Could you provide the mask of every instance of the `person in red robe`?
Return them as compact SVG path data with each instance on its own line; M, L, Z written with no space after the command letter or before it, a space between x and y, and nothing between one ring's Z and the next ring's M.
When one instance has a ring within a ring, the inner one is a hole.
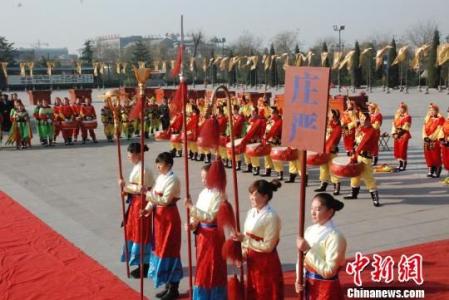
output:
M71 106L73 113L74 118L79 122L77 122L77 126L73 131L73 137L75 144L78 140L79 132L80 132L81 128L81 118L80 114L81 110L81 106L82 106L80 98L77 97L74 104L72 105Z
M265 133L263 140L264 143L268 143L273 146L277 146L281 145L282 125L282 119L277 108L272 108L271 116L266 126ZM261 176L266 177L271 177L271 172L274 166L274 164L269 154L264 157L265 163L265 173ZM281 173L284 171L278 169L277 171L280 178L284 178Z
M70 101L68 98L64 98L64 103L61 107L59 111L60 111L60 118L61 118L63 122L70 122L74 121L76 116L69 102ZM62 126L62 134L64 139L65 145L73 145L73 141L72 140L74 129L70 128L63 128Z
M379 152L379 141L381 134L381 129L383 118L382 113L381 115L379 107L376 103L370 102L368 106L370 117L372 127L376 130L376 134L375 138L377 141L377 145L373 150L373 166L377 165Z
M407 166L407 159L408 143L411 138L410 129L412 121L411 117L408 113L408 107L405 103L401 102L397 111L394 117L393 121L391 134L394 139L394 158L399 161L399 166L395 169L398 171L405 171Z
M430 103L428 113L424 121L422 133L424 144L424 154L427 166L428 166L428 172L427 177L434 177L439 178L442 170L441 149L439 139L441 135L442 127L444 122L444 118L439 113L439 108L436 104Z
M81 126L82 136L82 142L84 145L86 141L88 136L88 132L94 143L97 143L97 141L95 133L93 128L86 129L83 125L82 121L96 121L97 118L94 106L90 103L93 101L89 98L86 98L85 102L82 106L81 104L80 113Z

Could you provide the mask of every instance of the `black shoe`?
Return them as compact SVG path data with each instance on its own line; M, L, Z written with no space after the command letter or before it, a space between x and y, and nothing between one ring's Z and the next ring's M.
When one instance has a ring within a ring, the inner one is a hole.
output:
M188 156L190 160L192 160L194 156L193 152L190 150L189 151L189 155Z
M283 179L283 175L284 175L283 171L279 171L281 172L278 172L278 180L282 181Z
M289 175L289 179L284 181L286 183L291 183L295 182L295 180L297 176L297 174L290 173Z
M399 160L399 166L395 169L398 171L403 171L404 163L402 160Z
M196 151L193 156L192 160L197 161L198 161L198 154Z
M173 158L176 157L176 149L172 149L170 152L170 153Z
M378 156L374 156L373 159L372 166L376 166L378 162Z
M405 171L407 166L407 161L403 161L403 166L401 170L401 171Z
M134 270L130 272L131 277L138 279L140 278L140 273L141 269L140 268L140 264L139 267ZM146 277L149 269L149 264L144 264L143 267L143 276Z
M179 297L179 293L178 289L179 283L170 283L167 292L161 299L164 300L173 300Z
M333 195L335 195L336 196L340 194L340 191L341 183L336 183L334 184L334 188Z
M168 292L169 288L169 284L166 284L165 287L165 289L160 292L156 294L155 295L156 298L161 298Z
M204 161L205 159L205 154L200 154L199 158L196 160L200 161Z
M236 171L237 171L241 170L241 166L242 162L241 161L237 161L237 166Z
M437 168L436 167L435 176L433 177L437 178L440 178L442 170L442 166L441 166Z
M182 157L182 150L179 150L177 151L178 157Z
M212 158L212 154L211 153L207 153L209 154L206 154L206 158L205 158L204 162L207 164L211 163Z
M251 173L253 169L252 164L248 164L247 167L247 169L242 171L244 172L242 173Z
M433 177L434 169L434 167L430 167L429 166L428 171L427 177L431 177L429 178Z
M265 171L265 173L260 176L264 177L271 177L271 168L267 168Z
M86 144L86 139L83 139L82 142L82 144Z
M328 182L321 182L321 186L317 189L314 190L314 192L325 192L328 185Z
M375 207L379 207L380 205L378 191L372 191L374 192L370 192L373 203L373 204Z
M344 199L357 199L358 195L360 191L360 187L352 187L352 192L346 196L344 196Z
M256 176L260 174L260 167L255 167L253 170L253 176Z

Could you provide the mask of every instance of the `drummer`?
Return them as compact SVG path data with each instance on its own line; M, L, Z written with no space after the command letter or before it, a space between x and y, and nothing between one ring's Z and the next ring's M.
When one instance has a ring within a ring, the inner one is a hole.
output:
M198 151L197 140L199 133L199 115L200 113L198 108L195 104L191 108L191 112L186 125L189 155L189 159L194 160L198 159Z
M64 103L61 107L59 111L60 111L60 117L63 122L72 122L75 120L75 116L76 116L71 106L70 105L70 101L68 98L64 98ZM73 138L73 128L64 128L64 126L62 123L62 133L64 140L65 145L73 145L72 136Z
M343 113L341 117L341 123L343 130L343 138L344 148L348 156L350 156L354 150L356 129L359 123L357 109L355 102L352 100L348 99L346 103L347 107Z
M233 108L232 124L233 128L233 135L235 140L240 139L242 136L244 122L245 120L243 115L239 112L240 108L238 105L234 105ZM241 170L241 154L235 155L236 163L237 165L236 170ZM226 141L229 146L230 142L230 130L229 125L226 131ZM225 149L228 160L228 161L232 161L232 157L227 150L228 149Z
M351 183L352 193L344 197L346 199L357 199L360 189L360 185L362 178L365 183L371 195L372 200L375 207L381 206L380 205L376 182L373 176L372 159L372 154L377 142L375 138L376 130L372 127L369 114L362 114L361 123L363 124L360 129L361 139L356 148L352 156L352 160L363 164L363 171L359 176L351 178Z
M74 128L73 134L74 142L76 143L78 140L79 133L81 128L81 119L80 114L81 106L82 106L80 98L76 97L75 102L71 107L74 115L75 120L77 120L77 124L75 130Z
M60 97L56 97L55 99L55 103L53 108L54 118L55 131L54 134L53 142L56 143L56 139L61 131L61 121L64 119L61 117L61 113L62 101Z
M272 145L277 146L281 145L282 125L282 119L277 108L272 108L272 111L270 119L267 124L265 131L264 141ZM269 154L264 157L265 163L265 173L261 176L266 177L270 177L273 166L279 177L279 181L283 179L283 166L281 161L277 161L274 163L271 158Z
M97 118L94 106L92 106L91 102L92 102L91 98L86 98L84 103L81 105L80 112L81 125L82 135L82 143L85 144L87 139L88 133L88 132L94 143L97 143L97 141L95 133L93 128L88 128L88 129L84 127L83 122L88 121L96 121Z
M255 107L252 112L252 118L250 119L246 134L242 141L243 144L246 145L253 143L260 143L265 133L266 125L266 119L259 113ZM254 176L259 175L260 169L260 162L259 157L249 157L245 152L244 157L247 168L243 173L248 173L252 172Z
M328 118L329 120L326 132L326 136L325 153L330 153L330 158L328 162L324 164L320 165L320 178L321 184L320 188L316 189L315 188L315 192L325 192L330 180L334 185L334 190L333 195L340 195L340 185L339 178L330 173L330 165L333 158L335 158L338 152L338 145L340 141L342 132L340 121L340 115L339 111L335 109L330 109Z

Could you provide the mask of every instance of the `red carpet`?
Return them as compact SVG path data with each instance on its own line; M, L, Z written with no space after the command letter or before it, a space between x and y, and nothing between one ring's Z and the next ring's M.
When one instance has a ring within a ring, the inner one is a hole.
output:
M449 239L433 242L377 253L383 257L388 255L392 257L395 263L394 272L395 276L393 282L386 284L384 283L380 284L371 282L370 273L373 269L370 265L362 272L363 288L366 289L370 288L397 289L425 289L425 299L438 299L445 300L449 299ZM413 281L406 283L400 283L397 278L398 271L396 267L402 255L410 256L414 254L421 254L423 258L423 275L424 281L423 285L419 286ZM286 299L298 299L297 295L294 291L295 272L286 272L284 275L286 286ZM356 287L353 281L353 277L349 275L343 269L339 274L340 281L346 294L347 288L352 288ZM372 260L372 255L363 254L369 256ZM347 261L352 262L353 258Z
M59 299L140 299L139 294L133 290L110 272L57 233L36 217L6 195L0 191L0 300L34 300L43 299L48 300Z

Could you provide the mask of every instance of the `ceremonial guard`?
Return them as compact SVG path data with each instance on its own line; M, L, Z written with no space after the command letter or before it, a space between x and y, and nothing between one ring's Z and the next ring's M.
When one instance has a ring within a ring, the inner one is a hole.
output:
M424 143L424 154L425 158L428 168L428 172L427 177L434 177L439 178L442 170L441 149L439 139L444 121L444 117L439 114L439 108L436 104L430 103L428 113L425 118L422 132Z
M399 166L395 170L402 171L406 170L407 164L407 159L408 143L411 138L410 129L412 121L411 117L408 113L408 107L405 103L401 102L398 109L395 114L392 126L392 130L391 133L394 140L394 158L399 162Z
M320 166L320 178L321 184L320 188L316 189L315 192L325 192L329 182L333 183L334 187L334 195L340 195L340 181L338 177L330 173L330 166L332 159L336 157L338 153L338 145L340 141L342 134L342 130L340 120L340 114L338 110L332 109L329 113L326 134L325 153L329 154L330 156L328 161Z
M122 132L124 135L128 140L132 138L134 131L134 122L129 119L132 108L132 106L128 98L125 98L123 104L120 108L120 112L121 126Z
M245 221L243 234L237 234L235 238L242 242L242 246L243 256L247 263L247 300L280 300L284 299L284 286L282 268L278 253L276 248L280 240L281 222L280 218L276 212L272 209L269 203L271 201L273 194L282 184L277 180L270 182L263 180L256 180L249 188L251 208L248 213Z
M281 145L282 125L282 119L277 108L272 108L270 115L271 115L269 120L267 123L263 140L264 143L268 143L272 145L272 146ZM270 177L273 167L278 174L280 180L284 179L283 178L283 166L282 161L275 161L274 163L269 155L264 156L265 166L265 173L261 176L266 177Z
M108 142L113 142L114 134L114 118L113 107L110 106L113 105L109 102L111 101L106 101L105 100L104 105L101 109L101 120L103 124L104 129L104 133L106 137Z
M360 134L359 135L360 141L358 141L356 148L352 156L352 160L357 162L363 164L363 170L360 176L351 178L351 183L352 193L344 197L346 199L357 199L360 189L361 180L363 179L371 195L374 206L378 207L380 205L376 182L373 175L372 158L373 149L376 147L376 141L375 137L376 133L375 129L372 127L369 114L363 114L361 119L362 125L359 130Z
M36 103L36 105L33 112L33 116L36 122L36 125L41 145L44 145L43 136L42 130L41 121L39 117L39 111L42 106L42 100L40 99L38 99Z
M88 136L88 132L94 143L98 143L97 142L96 136L94 130L94 126L96 129L96 126L89 125L95 123L96 125L97 119L95 109L93 105L91 103L92 100L90 98L86 98L85 103L81 106L80 111L80 121L82 132L82 142L84 145L86 141Z
M80 115L82 105L81 102L80 98L77 97L74 104L72 105L71 106L73 113L74 118L77 122L76 124L76 128L74 129L73 134L74 142L76 143L78 140L79 133L82 128L81 129L82 124L81 123L82 119Z
M156 288L164 284L166 288L155 296L164 300L175 299L179 296L178 287L183 274L180 255L181 245L181 220L178 208L176 203L180 198L180 192L181 188L179 179L174 173L172 169L173 165L173 158L171 154L167 152L163 152L157 156L156 161L157 168L160 174L157 178L154 186L152 190L146 193L146 198L148 203L145 209L147 218L152 212L154 228L153 253L151 257L150 266L148 275L153 281Z
M173 137L174 134L175 135L180 135L183 125L183 113L179 112L174 115L174 116L170 122L169 131ZM179 137L175 140L171 139L171 153L174 158L177 154L180 158L182 155L182 148L181 137Z
M297 279L296 286L297 292L301 291L305 291L305 299L310 300L320 299L321 300L344 300L344 294L339 282L338 275L339 270L345 266L345 256L347 243L344 237L336 227L332 219L336 211L340 211L345 204L333 198L330 194L324 193L319 193L313 198L311 206L311 218L314 225L307 228L303 238L297 238L297 248L304 253L304 270L300 270L297 266L297 278L305 272L305 286L300 286Z
M54 118L54 114L53 110L49 104L49 100L45 99L42 106L39 110L38 115L40 121L41 131L41 136L43 145L47 145L51 146L53 145L54 131L54 124L53 120Z
M133 270L130 274L135 278L140 278L140 251L142 246L144 255L143 259L144 267L143 273L147 274L149 267L152 247L151 246L151 237L152 227L149 218L143 218L143 227L141 227L141 207L146 207L147 203L147 199L142 199L141 195L142 188L150 191L154 184L154 179L150 170L146 166L144 170L144 187L141 186L141 151L148 151L148 147L144 144L143 148L140 143L132 143L128 145L127 153L128 159L133 166L132 170L127 181L120 179L118 182L122 192L126 193L129 206L124 225L126 233L128 254L128 262L131 266L135 265L139 265L139 267ZM125 256L124 252L120 261L125 262ZM145 202L142 205L142 200Z
M188 119L188 121L186 125L189 156L190 159L194 160L198 159L198 151L197 140L199 133L199 124L200 112L197 106L195 104L191 109L191 113Z
M61 125L62 134L64 139L65 145L73 145L72 136L73 138L73 133L74 129L70 128L64 127L65 125L64 124L70 123L74 121L75 121L76 116L73 111L72 107L70 106L69 99L65 97L64 102L59 111L60 111Z
M61 122L63 119L61 115L62 102L61 98L57 97L55 99L55 103L53 108L54 118L54 138L53 140L56 144L56 139L60 133L61 131Z
M379 148L379 142L381 134L381 127L383 119L382 113L381 115L378 105L376 103L370 102L368 106L372 127L376 130L376 135L377 145L373 150L373 166L376 166L378 162Z

